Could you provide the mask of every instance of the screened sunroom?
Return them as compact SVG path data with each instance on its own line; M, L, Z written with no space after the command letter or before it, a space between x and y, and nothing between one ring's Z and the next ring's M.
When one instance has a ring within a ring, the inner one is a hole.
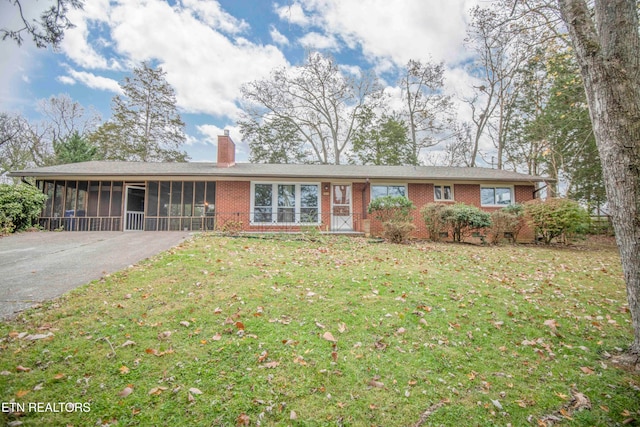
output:
M161 181L151 180L136 182L102 180L98 181L76 180L39 180L36 185L48 197L39 222L42 227L49 230L61 229L71 231L122 231L147 230L151 231L180 230L212 230L215 225L215 181Z

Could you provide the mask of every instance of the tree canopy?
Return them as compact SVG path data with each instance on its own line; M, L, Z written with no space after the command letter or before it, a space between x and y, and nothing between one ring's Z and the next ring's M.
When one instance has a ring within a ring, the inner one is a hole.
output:
M123 95L114 96L112 103L112 119L102 125L90 139L106 159L137 161L186 161L187 155L180 147L185 143L184 124L177 110L175 91L165 78L166 74L161 68L153 68L148 62L144 62L138 67L134 68L132 77L126 77L121 84Z

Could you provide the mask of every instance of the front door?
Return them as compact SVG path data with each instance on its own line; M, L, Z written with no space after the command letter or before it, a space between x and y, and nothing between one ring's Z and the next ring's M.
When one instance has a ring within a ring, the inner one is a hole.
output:
M352 187L348 184L333 184L332 189L331 231L353 231L353 224L351 208L352 200L351 193Z
M127 186L125 205L125 231L140 231L144 230L144 216L145 194L145 188L137 186Z

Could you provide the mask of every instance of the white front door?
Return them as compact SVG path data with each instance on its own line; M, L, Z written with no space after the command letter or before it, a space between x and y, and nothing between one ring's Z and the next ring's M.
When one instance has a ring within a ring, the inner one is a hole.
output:
M125 213L125 231L140 231L144 230L144 222L145 188L137 186L126 186Z
M352 206L352 188L350 184L332 184L331 229L333 231L353 231Z

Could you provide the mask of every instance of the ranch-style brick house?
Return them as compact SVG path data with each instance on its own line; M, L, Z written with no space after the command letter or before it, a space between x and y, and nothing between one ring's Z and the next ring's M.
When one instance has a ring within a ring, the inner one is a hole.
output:
M423 238L428 237L419 209L430 202L454 203L461 202L477 206L488 211L499 209L511 203L521 203L533 199L546 178L496 169L452 167L332 165L272 164L235 163L235 143L226 135L218 136L218 163L155 163L112 161L95 161L36 168L13 172L12 176L36 179L36 186L48 196L39 224L48 230L98 231L228 230L250 232L290 232L312 228L331 233L379 234L382 226L366 212L370 201L382 195L405 195L415 204L414 222L417 227L412 237Z

